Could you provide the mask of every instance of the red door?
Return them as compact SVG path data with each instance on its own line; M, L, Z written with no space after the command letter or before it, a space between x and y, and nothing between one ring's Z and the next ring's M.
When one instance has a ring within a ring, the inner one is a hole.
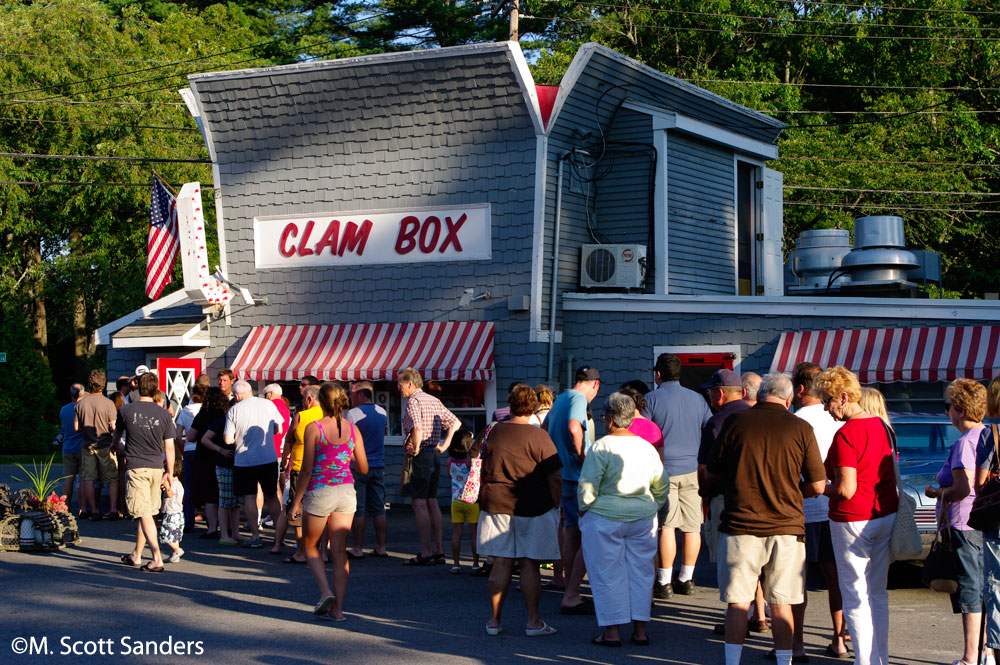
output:
M191 391L197 377L202 371L202 359L157 358L157 371L159 382L159 389L165 393L168 402L172 402L177 410L187 404L190 399Z
M731 353L676 353L682 364L680 384L702 394L702 385L708 382L714 372L721 368L733 370L735 355Z

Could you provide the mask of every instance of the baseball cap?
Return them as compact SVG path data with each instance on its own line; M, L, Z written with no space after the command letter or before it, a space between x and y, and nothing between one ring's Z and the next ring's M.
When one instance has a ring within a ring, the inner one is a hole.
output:
M742 387L742 383L740 375L731 370L725 369L720 369L715 372L707 383L703 384L702 388L705 389L717 387Z
M588 365L585 365L580 367L576 370L575 377L576 382L600 380L600 375L598 370Z

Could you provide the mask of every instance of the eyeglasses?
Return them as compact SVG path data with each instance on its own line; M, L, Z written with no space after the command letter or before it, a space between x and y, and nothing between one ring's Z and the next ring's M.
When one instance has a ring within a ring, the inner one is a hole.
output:
M829 396L827 397L822 399L821 401L823 406L825 407L829 406L832 401L834 400L834 396Z

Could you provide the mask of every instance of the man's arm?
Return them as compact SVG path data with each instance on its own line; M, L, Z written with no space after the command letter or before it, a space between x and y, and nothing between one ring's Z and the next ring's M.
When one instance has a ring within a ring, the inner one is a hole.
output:
M436 448L438 452L444 452L447 450L454 435L462 426L461 421L451 413L452 421L448 427L445 435L439 444Z
M299 414L297 413L293 417L289 426L289 431L283 442L282 455L280 466L286 469L294 443L294 433L299 421Z
M171 437L164 440L166 463L166 469L161 484L163 488L169 490L172 485L173 471L175 459L175 452L174 439Z
M584 429L582 423L578 420L570 418L568 428L571 436L572 450L569 451L581 464L585 456L584 449Z

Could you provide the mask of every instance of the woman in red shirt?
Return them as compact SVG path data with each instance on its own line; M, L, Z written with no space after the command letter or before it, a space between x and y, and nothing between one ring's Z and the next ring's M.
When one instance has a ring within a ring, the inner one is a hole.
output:
M856 665L888 665L889 612L888 607L887 576L890 559L890 540L898 504L888 426L877 416L866 412L860 403L861 387L857 377L844 367L838 366L822 372L816 379L816 389L826 409L835 419L844 423L835 436L825 462L830 481L824 494L829 497L829 518L845 618L854 643Z

